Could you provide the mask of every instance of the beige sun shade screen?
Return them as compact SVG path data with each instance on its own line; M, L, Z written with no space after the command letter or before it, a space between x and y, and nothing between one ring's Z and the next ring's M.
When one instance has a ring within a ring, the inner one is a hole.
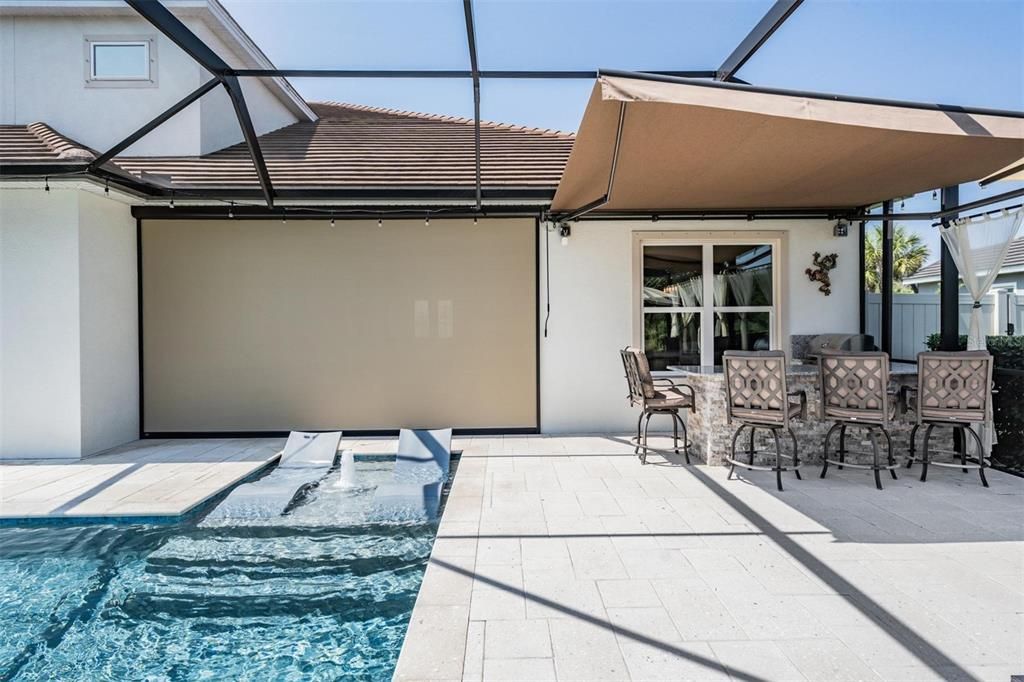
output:
M375 221L338 221L333 230L326 221L146 221L142 222L144 383L144 427L147 432L379 429L405 427L445 427L508 428L536 426L536 307L535 222L531 220L481 220L477 227L465 220L387 221L379 229Z
M596 83L552 208L568 212L602 197L607 188L620 106L626 106L619 155L611 199L601 210L672 210L786 208L849 208L979 179L1024 156L1024 119L1007 116L977 115L885 105L865 104L638 79L604 76Z

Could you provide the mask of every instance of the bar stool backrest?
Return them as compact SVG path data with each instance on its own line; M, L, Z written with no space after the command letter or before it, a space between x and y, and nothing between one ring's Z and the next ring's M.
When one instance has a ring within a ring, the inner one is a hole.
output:
M923 352L918 354L918 423L929 420L961 422L984 422L988 418L992 393L993 358L987 351L962 351L958 352Z
M819 360L820 415L822 419L847 419L877 423L887 427L890 417L888 388L890 363L888 354L884 352L854 352L822 349Z
M784 351L724 351L723 356L726 390L727 418L730 423L735 419L742 421L751 421L775 423L788 427L790 406L789 402L786 375L786 359Z
M629 400L631 405L644 405L647 399L655 397L655 391L653 381L644 351L634 347L628 347L620 351L627 381L629 392Z

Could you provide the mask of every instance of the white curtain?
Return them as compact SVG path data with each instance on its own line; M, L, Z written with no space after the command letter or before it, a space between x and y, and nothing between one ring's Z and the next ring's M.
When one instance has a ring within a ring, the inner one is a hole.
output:
M729 274L717 274L713 276L713 283L714 305L719 306L725 306L727 302L728 282ZM725 337L728 333L726 322L723 316L718 316L717 324L719 329L718 336Z
M974 301L970 317L967 350L986 350L986 340L981 328L981 301L990 289L1002 266L1009 247L1019 230L1024 214L1022 209L1011 212L1004 209L1000 214L973 220L966 218L953 221L948 227L941 228L941 237L949 249L965 286Z
M703 288L702 278L698 276L691 278L680 284L676 285L676 293L678 297L678 305L685 307L701 307ZM688 350L695 345L698 339L689 337L696 336L697 332L689 327L694 316L693 312L678 314L682 332L686 334L680 347ZM677 317L673 315L673 329L675 329Z
M730 274L730 278L729 282L735 298L737 302L740 306L749 306L752 300L755 286L754 271L746 270L739 270ZM739 313L741 337L741 348L744 350L750 350L748 339L747 312Z
M1024 218L1024 210L1020 209L1012 212L1005 209L995 216L986 215L980 219L965 218L952 221L948 227L941 228L941 236L950 251L961 278L973 301L969 324L967 350L986 350L986 336L981 327L981 301L988 292L1002 267L1011 242L1015 239ZM991 419L982 427L977 429L987 453L996 440L994 425Z

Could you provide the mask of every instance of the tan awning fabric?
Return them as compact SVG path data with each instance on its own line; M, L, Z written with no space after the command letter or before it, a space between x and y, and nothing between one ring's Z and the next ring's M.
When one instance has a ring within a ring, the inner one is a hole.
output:
M607 190L620 106L626 107L618 161L610 201L599 209L623 211L671 210L852 208L935 188L977 180L1024 156L1024 119L1007 116L973 114L841 101L603 75L596 83L552 207L557 211L570 211L602 197Z

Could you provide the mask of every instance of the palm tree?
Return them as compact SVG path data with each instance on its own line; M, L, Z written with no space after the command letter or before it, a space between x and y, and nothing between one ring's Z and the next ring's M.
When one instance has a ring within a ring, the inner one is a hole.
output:
M893 291L899 293L910 293L910 289L902 284L903 280L917 272L925 263L930 255L929 250L918 235L908 232L903 225L895 225L893 232ZM865 239L865 282L868 292L879 293L882 267L882 229L880 225L870 232Z

